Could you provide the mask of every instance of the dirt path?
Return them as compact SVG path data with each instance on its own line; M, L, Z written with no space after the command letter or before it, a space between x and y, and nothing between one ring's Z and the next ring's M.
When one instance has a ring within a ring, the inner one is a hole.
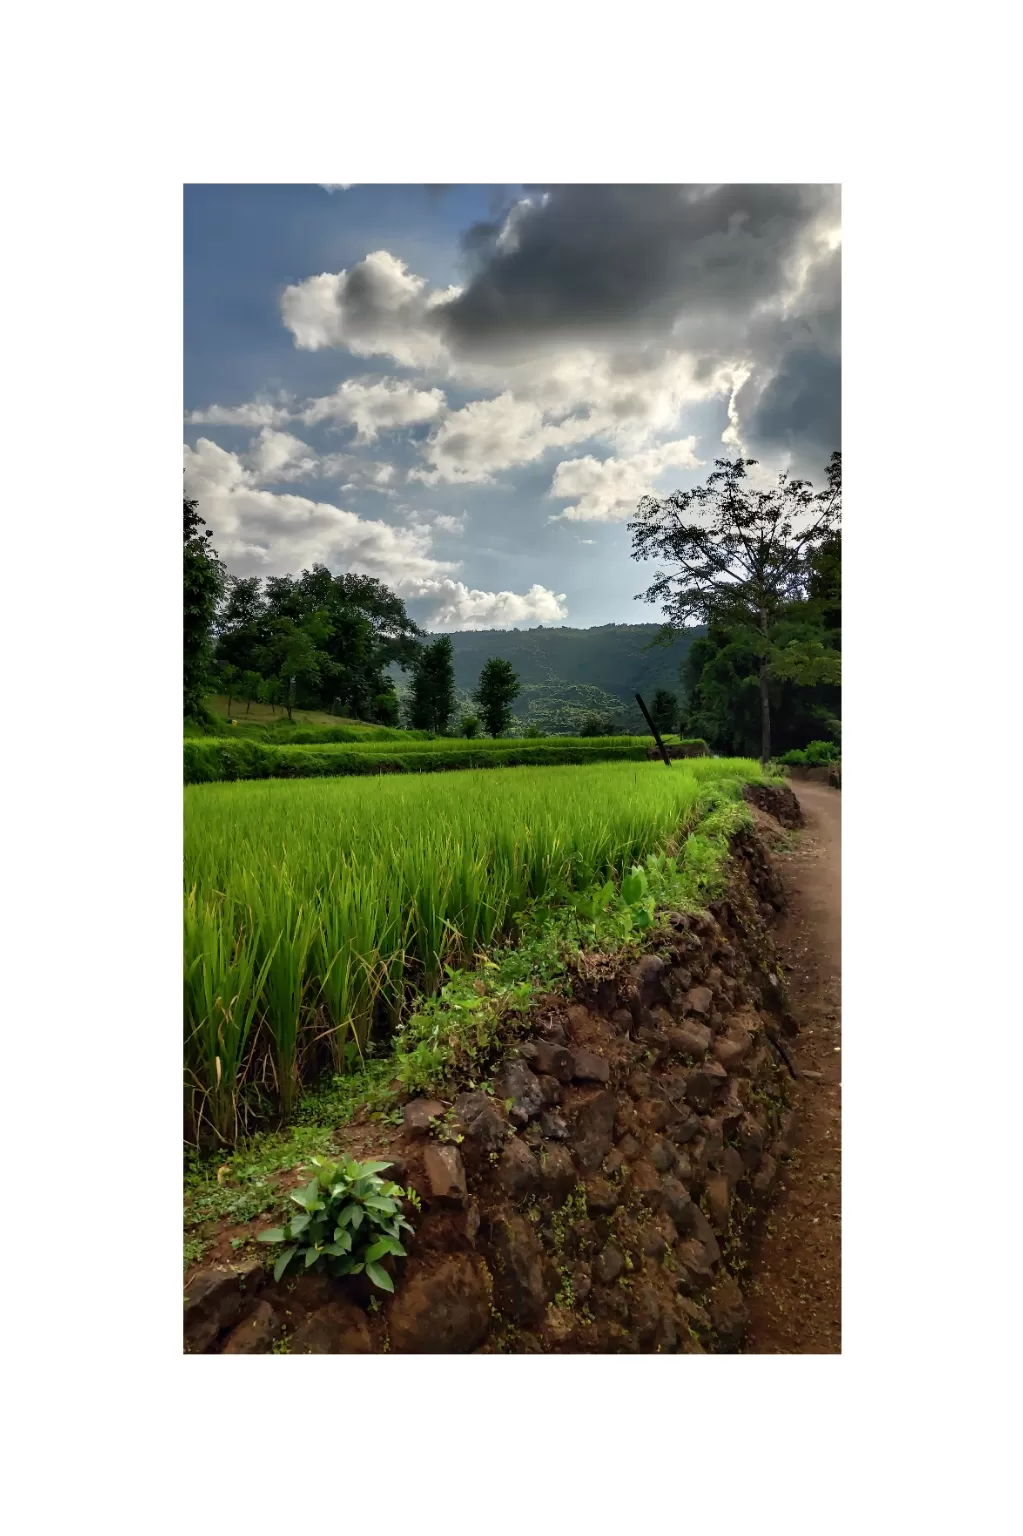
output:
M801 1029L789 1048L801 1080L793 1085L798 1119L792 1159L785 1165L780 1193L752 1255L749 1303L751 1321L746 1353L841 1353L840 1145L841 1047L841 891L840 792L820 785L790 781L806 817L806 829L794 835L793 852L777 851L773 857L786 889L788 911L775 934L786 977L791 1007Z

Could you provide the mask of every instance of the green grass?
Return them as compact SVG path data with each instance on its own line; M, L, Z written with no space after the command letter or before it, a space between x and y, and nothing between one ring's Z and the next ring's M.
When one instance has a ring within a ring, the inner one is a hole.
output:
M659 849L673 849L707 807L714 784L759 777L758 766L746 760L696 759L665 769L659 762L590 764L569 775L546 767L353 780L198 785L186 790L185 1056L187 1117L193 1141L205 1133L229 1144L241 1127L292 1116L300 1088L330 1068L342 1072L360 1059L375 1024L398 1024L413 994L435 994L448 967L466 967L506 936L533 904L598 887Z

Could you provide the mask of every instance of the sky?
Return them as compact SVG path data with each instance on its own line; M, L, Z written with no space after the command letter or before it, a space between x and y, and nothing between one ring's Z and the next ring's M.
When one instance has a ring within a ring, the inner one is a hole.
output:
M784 472L824 485L827 459L840 443L840 189L822 185L420 186L357 185L188 185L184 221L185 488L214 532L214 546L234 576L296 573L315 563L376 576L401 595L411 615L429 631L642 622L660 614L634 597L653 580L653 566L631 560L627 522L644 494L661 495L705 481L717 458L754 457L765 480Z

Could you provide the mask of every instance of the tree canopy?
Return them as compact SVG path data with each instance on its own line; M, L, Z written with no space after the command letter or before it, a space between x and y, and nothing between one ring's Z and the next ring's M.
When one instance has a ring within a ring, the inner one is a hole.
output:
M212 546L212 532L198 513L196 501L187 498L183 499L184 538L183 559L183 710L186 718L201 719L204 710L203 699L209 688L213 667L212 639L216 609L224 589L225 577L224 568Z
M484 664L474 696L486 732L494 739L507 731L512 721L512 704L521 691L519 680L509 661L499 658L490 658Z

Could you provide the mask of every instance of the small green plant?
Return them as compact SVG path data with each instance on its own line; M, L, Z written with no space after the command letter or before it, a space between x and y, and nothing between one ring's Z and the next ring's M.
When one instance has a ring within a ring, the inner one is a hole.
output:
M287 1244L274 1265L274 1279L279 1280L293 1260L298 1258L307 1270L319 1265L336 1278L364 1272L378 1289L393 1292L393 1281L379 1261L387 1255L404 1256L405 1250L399 1240L400 1229L414 1230L401 1213L401 1202L406 1193L397 1184L379 1178L379 1172L390 1165L386 1162L361 1163L351 1158L335 1162L313 1157L316 1174L309 1184L292 1194L290 1199L302 1209L284 1226L259 1233L259 1242Z

